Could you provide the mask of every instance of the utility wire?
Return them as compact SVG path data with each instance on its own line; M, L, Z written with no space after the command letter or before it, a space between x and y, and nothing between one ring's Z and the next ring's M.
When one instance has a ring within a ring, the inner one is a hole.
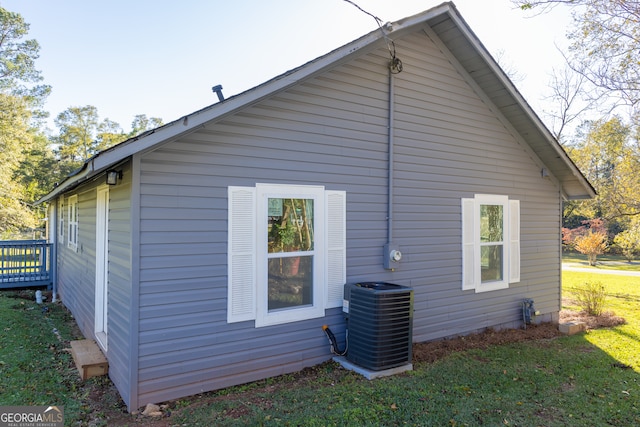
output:
M389 65L391 72L395 74L400 73L403 69L402 61L396 56L396 52L395 43L389 39L383 27L383 22L380 18L365 10L353 1L349 0L343 0L350 4L358 9L362 12L372 17L376 22L387 44L388 49L391 59Z
M377 23L380 28L382 28L382 20L376 16L362 8L354 2L350 0L343 0L346 2L352 5L358 9L362 12L370 16L375 19Z

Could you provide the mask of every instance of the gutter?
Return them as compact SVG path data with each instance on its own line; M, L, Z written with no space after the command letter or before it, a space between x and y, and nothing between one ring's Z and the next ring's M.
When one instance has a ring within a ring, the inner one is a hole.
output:
M58 185L50 192L35 202L34 205L38 205L55 198L69 189L83 182L91 177L94 170L93 160L95 157L86 161L82 167L66 177L63 182Z

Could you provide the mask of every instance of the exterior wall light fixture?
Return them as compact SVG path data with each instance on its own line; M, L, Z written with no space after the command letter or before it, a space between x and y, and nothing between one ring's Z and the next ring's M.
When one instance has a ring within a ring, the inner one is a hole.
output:
M106 183L109 185L116 185L119 178L121 180L123 177L123 173L121 169L120 171L114 170L108 170L106 173Z

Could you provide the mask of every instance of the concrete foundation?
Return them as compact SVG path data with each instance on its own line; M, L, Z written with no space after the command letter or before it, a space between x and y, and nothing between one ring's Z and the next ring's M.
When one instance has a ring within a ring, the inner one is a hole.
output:
M404 372L413 370L413 365L410 363L400 366L383 370L375 371L366 369L351 362L346 359L346 357L340 356L332 358L338 363L346 369L356 372L362 375L369 380L393 375L398 374Z
M559 331L564 334L569 335L573 335L582 332L586 331L586 324L583 322L568 322L564 323L559 323Z

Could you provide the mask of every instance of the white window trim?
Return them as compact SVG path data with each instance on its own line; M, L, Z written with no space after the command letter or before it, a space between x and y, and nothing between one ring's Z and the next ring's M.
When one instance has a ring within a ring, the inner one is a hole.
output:
M324 236L325 213L324 208L324 187L305 186L272 185L256 184L257 194L257 279L258 287L257 292L256 327L268 326L321 317L324 315L324 292L325 274L324 270L325 253L324 238L314 239L314 249L311 253L314 258L312 298L312 305L283 310L268 312L268 270L267 265L268 257L267 246L268 229L267 216L269 198L314 199L314 235L319 236Z
M78 246L78 233L79 235L78 218L79 213L78 204L78 195L73 195L68 198L67 209L68 247L77 252Z
M228 257L228 302L227 319L228 323L255 320L255 327L267 326L323 317L326 309L341 306L343 289L346 278L346 195L345 191L326 190L321 186L283 185L276 184L256 184L256 187L228 187L229 224ZM269 197L305 198L314 198L315 234L324 238L315 240L315 263L313 289L314 305L269 313L267 309L268 298L267 291L267 271L266 216L267 210L266 205Z
M511 283L516 283L520 281L520 213L519 200L509 200L507 196L484 194L476 194L474 198L462 198L462 290L474 290L478 293L508 288ZM503 281L481 282L480 206L488 204L495 205L502 205L504 214L503 219Z

